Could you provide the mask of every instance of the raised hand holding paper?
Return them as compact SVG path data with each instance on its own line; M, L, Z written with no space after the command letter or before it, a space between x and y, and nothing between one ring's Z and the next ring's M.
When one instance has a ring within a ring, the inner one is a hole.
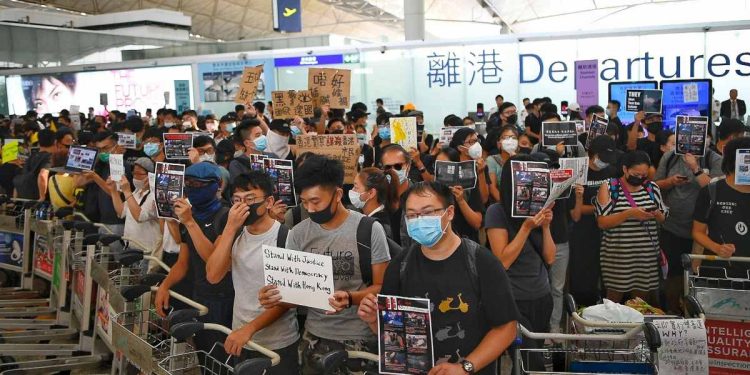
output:
M706 140L708 129L708 117L698 116L676 116L675 137L676 146L675 153L681 155L689 153L697 156L701 156L705 155L707 144Z
M542 146L555 146L561 142L566 146L577 146L577 138L578 132L576 123L573 121L567 121L565 122L543 122L541 128Z
M121 192L120 181L125 174L124 162L122 154L111 154L109 158L110 177L117 185L117 190Z
M750 149L739 149L736 151L735 172L735 184L740 185L750 185Z
M173 206L174 202L183 196L184 192L184 181L185 165L168 163L156 162L155 185L155 189L156 194L155 198L158 217L166 219L177 219Z
M433 339L431 327L430 303L429 299L417 298L408 298L396 296L378 295L378 330L379 374L427 374L434 365Z
M606 130L608 125L606 118L594 115L592 122L589 127L586 142L586 149L588 149L592 140L598 136L606 134Z
M185 160L189 159L188 150L192 148L193 140L193 133L164 133L163 138L165 156L169 160Z
M575 179L574 183L585 186L587 182L588 173L588 169L589 157L579 157L577 158L560 158L559 161L560 165L560 169L569 169L573 170L573 176Z
M263 245L263 261L264 277L266 285L276 285L280 293L283 302L316 308L328 311L332 310L328 300L334 293L332 258L329 256Z
M409 150L413 148L417 148L418 139L417 138L417 126L416 117L390 117L391 137L391 141L402 146L404 149Z
M115 134L117 134L118 138L117 144L124 147L128 149L136 149L136 135L131 133L123 133L119 132Z
M646 113L662 113L662 90L627 90L626 111L631 112L637 112L642 111Z
M538 162L511 161L512 171L511 175L512 181L512 208L511 206L512 217L532 217L541 211L547 202L550 195L550 173L546 163Z
M449 186L460 186L466 189L471 189L475 187L477 179L476 170L476 162L472 160L461 162L437 161L435 163L435 177L437 181Z
M279 159L263 158L263 168L271 178L273 182L273 193L274 199L283 201L288 207L292 207L296 206L296 196L294 188L294 184L293 161Z

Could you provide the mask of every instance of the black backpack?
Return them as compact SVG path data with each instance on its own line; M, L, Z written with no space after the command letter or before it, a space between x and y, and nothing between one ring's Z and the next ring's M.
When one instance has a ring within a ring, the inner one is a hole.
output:
M14 187L18 198L27 199L40 199L37 181L40 172L44 164L51 160L51 154L44 152L38 152L28 159L21 173L17 175L13 178Z
M360 268L363 281L365 285L372 285L372 273L371 262L372 258L371 249L371 240L372 228L377 219L367 216L363 216L360 221L357 228L356 237ZM391 260L401 253L402 249L397 243L390 238L386 237Z

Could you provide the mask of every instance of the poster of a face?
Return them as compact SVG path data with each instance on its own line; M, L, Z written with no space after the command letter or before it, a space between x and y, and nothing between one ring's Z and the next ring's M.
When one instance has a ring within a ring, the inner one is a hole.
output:
M126 111L133 109L145 114L147 107L155 111L165 105L164 92L169 92L171 105L175 103L175 80L185 80L192 81L191 66L166 67L69 73L56 73L45 75L10 76L7 80L7 92L11 113L22 114L29 110L34 110L40 114L49 113L55 114L64 109L69 109L73 104L83 108L94 107L97 113L103 112L103 108L100 104L100 94L105 93L108 98L108 110ZM192 97L192 82L190 84Z

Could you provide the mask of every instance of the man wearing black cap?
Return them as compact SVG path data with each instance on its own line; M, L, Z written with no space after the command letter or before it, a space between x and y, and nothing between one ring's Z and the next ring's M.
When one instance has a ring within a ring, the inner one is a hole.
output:
M359 109L355 109L345 114L350 121L351 126L352 130L358 126L366 126L369 113L366 112Z
M589 159L587 180L583 189L576 189L576 194L572 194L568 204L571 208L570 215L573 222L570 234L569 280L568 285L569 292L573 295L576 301L583 305L592 305L599 302L601 294L598 287L600 275L599 254L601 235L594 213L594 206L590 203L596 196L601 185L607 182L616 175L616 166L620 152L616 147L615 141L609 135L601 135L596 137L591 141L588 152Z
M291 127L286 120L278 119L271 121L267 135L268 141L268 152L275 154L278 158L283 159L294 160L294 156L291 151L290 144Z
M735 119L723 119L718 128L718 139L714 147L712 144L711 149L720 155L723 155L724 146L733 139L738 138L743 136L748 129L739 120Z

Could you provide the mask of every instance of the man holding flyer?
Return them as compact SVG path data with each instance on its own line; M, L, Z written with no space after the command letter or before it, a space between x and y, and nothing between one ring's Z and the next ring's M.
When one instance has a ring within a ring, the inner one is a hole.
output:
M458 237L451 228L456 209L454 198L448 187L436 182L422 182L411 187L405 194L405 214L408 233L416 243L396 257L387 269L381 291L382 295L428 298L433 308L431 315L435 365L429 373L450 375L455 374L497 374L496 360L509 346L515 338L518 314L510 288L510 282L500 262L491 252L472 241ZM379 315L376 296L371 293L360 302L359 315L375 333Z

